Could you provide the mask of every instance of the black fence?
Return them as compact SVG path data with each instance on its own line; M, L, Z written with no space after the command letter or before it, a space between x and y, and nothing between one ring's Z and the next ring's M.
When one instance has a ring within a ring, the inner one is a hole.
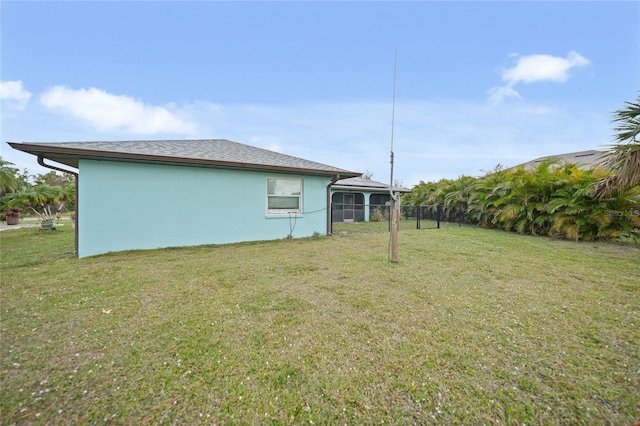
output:
M400 205L400 211L401 217L406 220L415 219L416 225L416 229L427 229L440 228L441 222L461 224L465 222L466 214L466 206L462 205L455 206L433 205ZM384 205L373 205L332 203L331 207L332 217L332 223L339 223L343 222L348 223L366 221L365 209L369 209L368 222L381 222L390 220L390 206L386 204Z
M440 228L441 222L450 223L454 223L460 225L465 223L466 215L466 206L422 205L416 206L401 206L400 208L402 217L406 219L415 218L416 220L416 229L425 229L430 227ZM435 222L436 226L422 226L423 221Z

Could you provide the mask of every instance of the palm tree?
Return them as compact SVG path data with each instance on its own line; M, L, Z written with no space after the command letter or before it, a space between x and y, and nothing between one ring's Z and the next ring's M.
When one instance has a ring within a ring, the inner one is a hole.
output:
M549 236L560 235L576 241L583 240L592 240L602 237L610 237L609 228L612 224L613 218L608 212L607 203L596 199L588 195L588 189L596 177L593 171L585 171L575 168L567 184L555 191L550 200L545 207L545 211L552 220L552 224L548 232Z
M614 173L614 174L598 182L594 187L594 195L599 198L609 197L615 192L621 194L640 183L640 142L638 138L640 134L640 94L635 102L625 102L626 107L614 113L613 121L618 126L613 129L618 133L615 137L616 143L610 147L609 151L604 158L603 165Z
M44 185L37 186L6 195L8 207L21 207L29 209L40 217L44 221L50 221L54 219L56 214L62 209L62 203L69 197L69 192L61 187L51 187Z
M500 191L504 188L504 184L509 175L506 171L498 167L494 171L476 180L473 184L472 192L469 197L467 209L472 223L481 225L483 227L489 227L496 210L496 201L504 195Z
M0 193L5 194L3 193L12 192L18 189L20 183L15 174L16 169L11 168L12 163L5 161L0 157Z

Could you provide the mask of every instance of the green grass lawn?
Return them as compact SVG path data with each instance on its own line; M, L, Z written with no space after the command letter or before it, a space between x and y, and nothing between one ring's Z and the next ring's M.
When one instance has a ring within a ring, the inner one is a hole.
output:
M632 245L566 242L467 227L448 226L438 230L401 230L399 263L388 262L388 233L361 232L363 224L334 231L333 237L119 253L78 260L73 257L73 228L47 233L33 228L1 232L2 358L0 368L0 424L351 424L460 424L629 425L640 416L640 249Z

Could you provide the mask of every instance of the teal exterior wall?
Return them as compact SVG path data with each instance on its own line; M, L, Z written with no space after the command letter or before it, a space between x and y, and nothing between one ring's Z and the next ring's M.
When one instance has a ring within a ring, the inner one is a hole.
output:
M79 258L115 251L267 240L286 238L290 234L295 238L327 234L327 188L331 179L327 176L314 176L194 167L105 161L80 160L79 168L78 241ZM267 214L266 201L266 177L301 178L303 183L302 206L304 212L296 214Z

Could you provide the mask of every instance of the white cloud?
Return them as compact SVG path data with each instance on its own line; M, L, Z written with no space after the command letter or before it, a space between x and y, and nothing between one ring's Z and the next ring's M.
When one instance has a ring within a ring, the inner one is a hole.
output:
M574 68L579 68L588 65L590 61L576 52L572 51L565 58L541 54L520 57L514 67L503 70L502 77L510 86L521 82L528 83L542 81L565 82L569 77L569 72Z
M491 88L488 92L490 103L497 104L501 102L508 97L512 97L521 98L520 94L516 91L510 86L499 86Z
M70 115L75 118L82 120L102 131L118 131L140 135L167 134L165 133L192 135L196 132L196 125L181 118L176 114L165 107L144 104L130 97L121 95L114 95L95 88L74 90L63 86L55 86L44 93L40 99L40 103L44 106Z
M572 69L584 67L591 63L589 60L576 52L570 51L566 58L542 54L538 54L518 57L518 55L513 55L517 60L516 64L511 68L501 70L501 79L505 81L505 85L491 88L488 92L490 102L495 104L501 102L508 97L515 97L520 98L519 94L513 87L520 83L531 83L545 81L557 82L561 83L568 80Z
M18 80L19 81L4 81L0 82L0 98L8 107L21 110L25 108L32 95L31 93L24 89L22 81Z

